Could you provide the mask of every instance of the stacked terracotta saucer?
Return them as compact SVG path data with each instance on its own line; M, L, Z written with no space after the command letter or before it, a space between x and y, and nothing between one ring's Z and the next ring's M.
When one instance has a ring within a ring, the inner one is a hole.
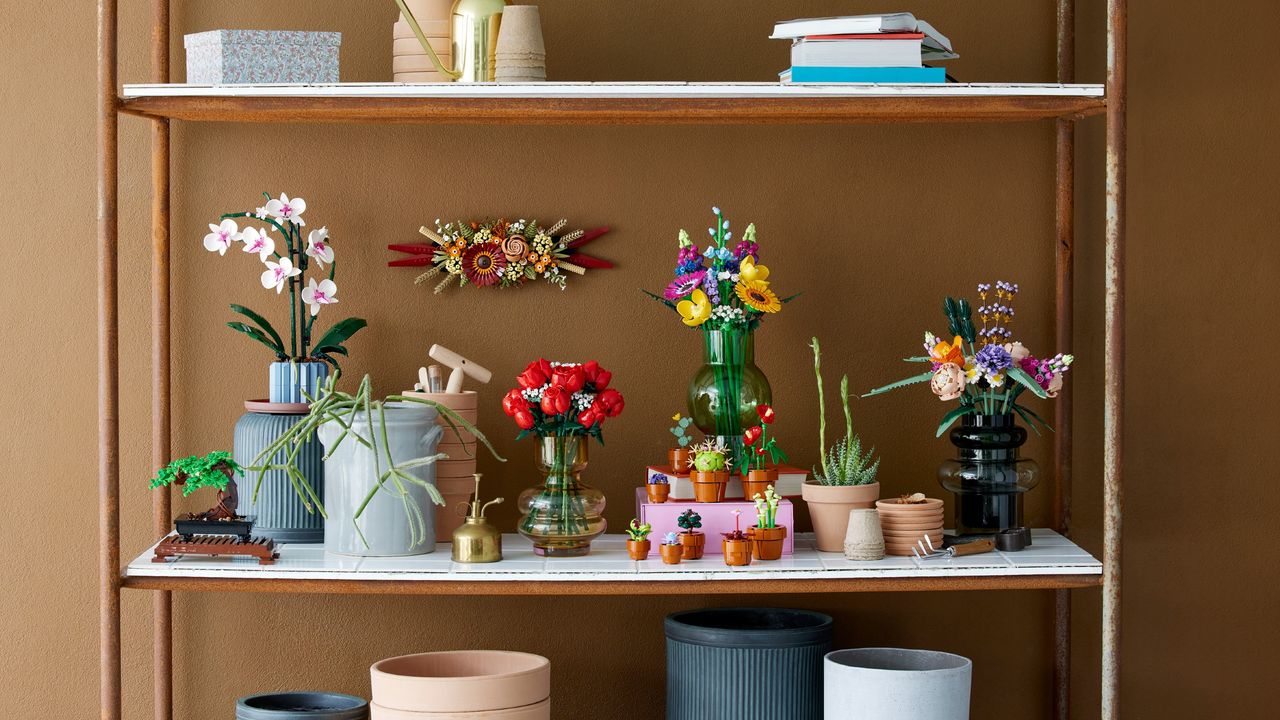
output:
M894 499L880 500L876 503L884 538L885 551L887 555L910 556L914 545L927 536L936 547L941 547L943 539L943 500L925 497L921 492L917 494Z
M538 6L530 5L509 6L504 12L495 53L496 65L495 80L502 83L546 82L546 54Z
M406 19L402 16L394 25L393 42L393 81L407 83L428 83L451 82L451 77L439 72ZM406 4L414 16L433 50L446 68L452 68L453 61L450 25L452 0L406 0Z

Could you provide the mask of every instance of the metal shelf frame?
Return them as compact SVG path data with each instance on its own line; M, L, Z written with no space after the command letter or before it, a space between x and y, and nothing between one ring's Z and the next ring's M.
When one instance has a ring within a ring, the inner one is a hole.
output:
M118 125L121 114L142 114L150 125L152 197L152 457L155 467L167 463L171 454L170 303L170 116L204 120L201 103L174 103L170 112L145 113L146 103L129 103L120 96L118 77L118 0L97 0L97 191L98 447L100 626L100 707L102 720L122 718L121 651L121 591L125 584L120 557L118 223ZM1127 0L1105 0L1107 40L1105 98L1106 133L1105 292L1102 634L1100 719L1119 719L1124 357L1124 273L1126 226L1127 62ZM1059 346L1068 346L1073 338L1075 170L1075 122L1082 117L1104 111L1098 104L1083 105L1078 112L1053 113L1053 103L1002 104L968 101L949 108L944 102L878 99L864 106L841 99L844 116L805 102L800 116L741 117L711 102L692 108L698 116L691 121L730 124L749 122L907 122L1004 121L1052 117L1056 127L1056 231L1055 237L1056 335ZM348 103L346 112L366 117L326 118L323 104L261 105L262 121L321 122L348 120L365 122L436 121L421 102L406 110L385 102L364 106ZM154 588L154 718L173 719L171 591ZM1071 514L1072 400L1067 390L1055 406L1053 529L1066 534ZM1054 720L1070 720L1070 589L1058 587L1054 591ZM170 0L149 0L151 21L150 66L152 83L169 82ZM1067 84L1075 82L1075 0L1054 0L1057 11L1057 82ZM155 493L151 512L156 536L169 529L171 510L168 494ZM590 122L593 108L589 102L549 122L568 125ZM652 122L679 123L679 108L666 107ZM627 112L651 113L652 100L630 106ZM392 117L404 113L424 112L422 117ZM149 590L144 582L130 585Z

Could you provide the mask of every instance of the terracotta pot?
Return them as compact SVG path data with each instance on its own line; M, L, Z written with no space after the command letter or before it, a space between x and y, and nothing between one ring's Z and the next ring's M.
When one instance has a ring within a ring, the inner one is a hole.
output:
M551 704L549 698L542 702L522 707L498 710L473 712L428 712L416 712L397 710L386 708L376 703L370 703L370 720L551 720Z
M743 480L744 497L745 501L752 501L756 494L763 495L769 486L776 486L778 475L777 469L768 468L759 470L750 470Z
M752 557L751 541L749 539L739 540L731 540L726 538L722 542L722 550L726 565L731 566L746 566L750 565Z
M851 486L828 486L807 482L802 485L802 496L808 506L816 537L817 549L824 552L841 552L847 528L850 510L872 508L879 496L880 488L879 483Z
M646 488L649 500L653 503L665 503L670 493L670 485L666 483L649 483Z
M716 471L712 472L692 471L691 476L696 502L714 503L723 501L725 490L729 477L728 471Z
M669 461L672 468L676 474L682 474L689 470L693 454L691 450L683 448L669 450Z
M683 559L688 560L697 560L703 558L706 536L700 532L683 532L678 535L681 541L681 545L683 549Z
M503 710L541 703L550 697L550 663L546 658L526 653L498 651L455 651L409 655L380 661L371 667L371 686L373 702L386 709L424 713L452 713Z
M627 541L627 546L629 557L633 560L643 560L647 558L651 549L651 541L647 540L640 540L642 541L630 540Z
M675 565L680 563L683 559L684 547L682 544L678 544L670 545L664 544L660 546L660 553L663 563L670 565Z
M782 555L784 541L787 535L787 528L783 526L765 529L752 526L748 532L752 539L753 553L756 560L766 561L779 560Z

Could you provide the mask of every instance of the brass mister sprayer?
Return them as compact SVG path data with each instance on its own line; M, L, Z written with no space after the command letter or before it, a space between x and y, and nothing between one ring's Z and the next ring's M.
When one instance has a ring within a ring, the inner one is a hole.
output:
M472 501L465 504L468 510L464 524L453 532L452 558L457 563L491 563L500 561L502 557L501 543L502 534L486 520L485 513L490 506L504 502L504 498L497 498L482 504L480 498L480 482L482 475L478 473L475 476L475 489Z

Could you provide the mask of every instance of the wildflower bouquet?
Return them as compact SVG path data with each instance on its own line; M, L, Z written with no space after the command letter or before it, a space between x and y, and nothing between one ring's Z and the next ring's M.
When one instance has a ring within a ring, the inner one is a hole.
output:
M318 360L337 367L336 355L348 355L344 343L368 324L364 319L350 318L337 322L318 338L313 338L314 325L322 307L338 303L335 254L325 227L310 231L304 241L301 231L306 225L303 215L307 208L305 200L281 194L276 200L264 193L268 200L264 206L252 211L225 214L218 225L211 224L203 242L205 249L223 256L237 243L242 243L241 252L257 256L264 267L261 277L262 287L280 294L288 287L290 314L290 342L286 346L282 337L263 316L241 305L231 305L232 311L247 318L251 322L229 322L229 327L252 338L270 349L280 362ZM251 219L242 229L236 219ZM306 275L313 265L318 272L310 278Z
M943 305L953 339L949 342L926 331L924 345L927 355L907 358L907 362L929 363L932 370L868 392L863 398L908 385L929 382L932 390L942 401L958 401L960 405L945 415L937 431L939 437L960 418L969 415L1005 415L1016 413L1039 435L1037 425L1052 430L1037 414L1018 401L1026 390L1043 399L1056 397L1062 389L1066 373L1074 360L1073 356L1060 353L1048 358L1037 358L1020 342L1014 340L1011 327L1016 313L1012 305L1019 290L1018 285L1002 281L993 284L979 284L977 290L981 304L976 310L983 327L977 328L973 321L973 310L967 300L947 297Z

